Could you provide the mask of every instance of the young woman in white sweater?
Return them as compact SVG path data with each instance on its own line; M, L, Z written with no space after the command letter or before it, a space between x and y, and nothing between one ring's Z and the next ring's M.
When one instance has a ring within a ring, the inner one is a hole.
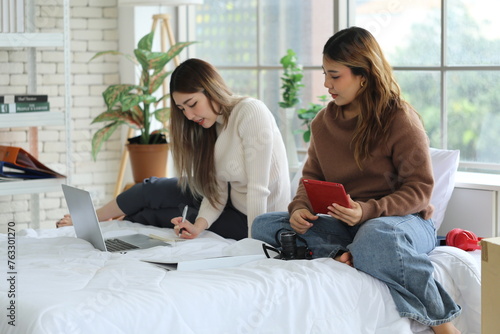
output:
M188 59L172 72L170 84L171 103L170 141L173 159L179 178L148 178L126 191L97 211L98 219L102 221L121 216L126 220L162 227L172 227L182 237L188 239L195 238L206 229L225 237L238 240L248 236L254 218L262 213L285 210L290 200L290 187L286 152L283 141L273 116L263 102L252 98L236 96L230 90L215 68L210 64L199 59ZM187 219L182 223L181 212L185 204L189 207ZM65 216L56 226L71 225L71 217Z

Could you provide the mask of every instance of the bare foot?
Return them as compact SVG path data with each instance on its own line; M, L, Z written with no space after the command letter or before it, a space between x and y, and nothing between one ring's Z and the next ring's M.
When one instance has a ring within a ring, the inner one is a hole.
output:
M450 322L435 326L432 327L432 328L435 333L438 334L460 334L461 332Z
M71 217L69 214L66 214L63 218L56 222L56 226L57 228L67 226L71 226L73 225Z
M353 258L351 253L349 252L344 252L344 253L334 258L334 260L344 263L352 267L353 267Z

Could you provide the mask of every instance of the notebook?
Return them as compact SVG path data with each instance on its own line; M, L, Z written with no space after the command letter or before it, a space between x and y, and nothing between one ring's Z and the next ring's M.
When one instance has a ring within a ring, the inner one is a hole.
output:
M95 248L102 251L117 252L122 252L137 249L144 249L159 246L172 246L168 243L142 234L135 234L117 237L116 238L104 239L90 193L84 190L62 184L62 189L65 197L69 212L71 216L75 231L77 237L87 241L92 244Z

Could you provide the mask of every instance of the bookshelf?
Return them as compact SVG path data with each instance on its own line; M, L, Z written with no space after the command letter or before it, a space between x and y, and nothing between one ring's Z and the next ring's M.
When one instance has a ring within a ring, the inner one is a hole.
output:
M61 191L61 183L70 182L71 172L71 133L70 129L71 121L71 95L70 86L71 82L70 71L70 15L69 0L57 1L61 4L63 11L63 26L61 32L41 33L34 32L35 12L34 0L26 0L25 7L26 11L25 15L26 29L24 33L0 33L0 48L16 49L23 48L27 53L27 65L28 83L27 94L37 94L37 84L36 80L37 74L36 48L62 48L64 55L64 112L51 111L47 112L33 112L6 114L0 114L0 131L11 128L28 128L30 152L37 157L38 136L37 129L43 126L64 126L65 130L66 162L66 179L55 179L21 180L0 182L0 196L26 194L31 194L31 222L30 227L38 229L40 220L39 213L40 193L57 191Z
M64 46L64 33L0 33L0 47L53 47Z
M59 125L64 125L65 117L64 113L60 112L54 112L51 111L47 112L40 112L4 114L0 114L0 128L23 127L27 126L32 127L48 126Z

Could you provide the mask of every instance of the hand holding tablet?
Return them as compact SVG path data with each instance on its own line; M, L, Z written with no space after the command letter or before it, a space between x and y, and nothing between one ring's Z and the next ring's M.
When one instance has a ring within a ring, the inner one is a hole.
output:
M317 213L321 213L326 214L328 211L327 207L332 205L333 202L345 207L350 208L349 199L342 184L324 181L304 179L302 181L313 209Z

